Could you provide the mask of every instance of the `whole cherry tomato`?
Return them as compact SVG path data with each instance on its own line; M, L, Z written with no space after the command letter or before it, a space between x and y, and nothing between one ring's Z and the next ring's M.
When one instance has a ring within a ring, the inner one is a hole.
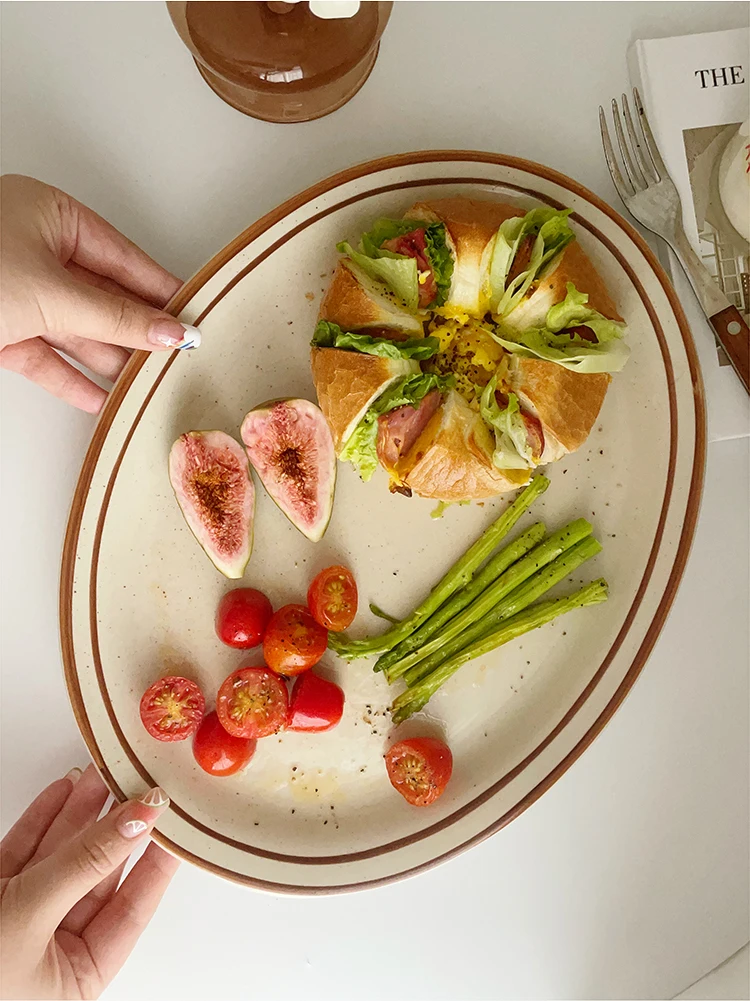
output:
M309 732L321 732L329 730L336 726L342 717L344 704L344 693L340 687L309 670L295 680L292 691L287 726L287 730Z
M356 614L358 605L358 593L356 583L350 570L342 566L331 566L321 571L313 580L308 591L308 605L316 621L327 629L337 632L347 629L351 624Z
M262 592L252 588L237 588L225 594L220 601L216 615L216 631L219 638L227 645L239 649L248 649L259 645L262 641L269 621L273 613L271 602Z
M440 741L433 738L421 738L417 737L403 740L393 745L384 756L390 781L394 787L412 806L426 806L434 802L443 792L452 773L452 755L448 747Z
M222 725L216 712L211 712L206 716L196 732L193 743L193 752L195 759L202 769L212 776L227 776L235 774L246 766L253 757L256 747L256 740L232 736Z
M171 676L160 679L148 688L142 697L140 704L140 714L142 722L150 735L160 741L175 741L184 740L196 730L201 722L205 711L205 699L198 685L185 677Z
M299 674L313 666L320 660L326 650L328 637L327 630L317 623L305 605L291 604L282 607L275 612L268 625L263 643L264 660L271 669L279 674L290 676Z

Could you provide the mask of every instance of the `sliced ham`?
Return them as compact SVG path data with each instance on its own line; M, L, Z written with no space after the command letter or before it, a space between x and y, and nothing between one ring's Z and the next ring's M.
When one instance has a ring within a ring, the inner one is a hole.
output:
M527 441L531 450L534 460L537 461L541 458L545 445L542 425L538 418L522 410L521 412L527 435Z
M536 238L536 234L527 234L521 241L516 251L508 274L506 280L506 288L519 276L523 273L528 270L534 245Z
M537 417L521 408L519 409L524 423L528 445L535 461L539 460L544 450L545 442L543 428L541 423ZM501 409L505 409L508 405L509 399L506 394L498 390L495 394L495 398L498 405Z
M571 340L575 334L583 339L592 343L598 343L598 339L593 330L585 325L578 325L565 328L565 329L559 333L570 335Z
M418 228L399 237L386 241L382 245L382 249L395 253L414 258L417 263L417 268L421 279L418 288L419 296L418 303L420 308L425 308L431 304L437 296L438 290L426 246L425 228Z
M409 452L432 417L439 408L442 398L440 391L435 388L425 396L416 408L410 405L404 405L380 416L378 420L377 455L382 465L389 470L393 470L401 457L405 456Z

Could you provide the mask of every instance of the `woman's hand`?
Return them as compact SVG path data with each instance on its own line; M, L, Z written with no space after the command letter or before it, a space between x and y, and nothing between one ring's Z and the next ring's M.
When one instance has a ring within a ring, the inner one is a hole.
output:
M28 177L10 174L1 179L2 214L1 255L2 281L0 323L0 365L23 375L58 397L90 413L98 413L108 394L64 359L64 354L111 382L116 379L133 349L159 350L199 346L200 332L179 322L161 310L182 284L98 215L59 190Z
M95 821L107 799L107 790L92 765L83 774L77 769L44 789L0 844L0 941L3 960L0 993L6 999L72 999L97 997L122 966L152 916L179 863L152 842L118 889L124 866L131 853L148 841L151 827L170 801L160 789L153 789L140 798L114 807L102 820Z

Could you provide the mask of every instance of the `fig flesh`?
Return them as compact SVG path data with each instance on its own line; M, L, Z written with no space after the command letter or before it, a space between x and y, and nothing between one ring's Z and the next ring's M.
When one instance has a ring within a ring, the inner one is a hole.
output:
M188 525L207 555L222 574L231 579L241 579L252 551L255 493L246 455L239 443L223 431L190 431L180 436L172 446L169 457L169 477L179 505Z
M331 516L336 476L336 459L332 437L326 421L320 409L308 400L290 398L275 400L259 405L247 414L242 424L241 435L250 461L269 495L294 526L310 540L316 542L322 538Z

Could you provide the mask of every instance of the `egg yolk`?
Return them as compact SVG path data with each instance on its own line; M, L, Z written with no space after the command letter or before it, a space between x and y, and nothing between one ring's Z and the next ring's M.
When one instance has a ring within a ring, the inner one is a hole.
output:
M429 325L429 333L440 341L440 349L431 362L431 369L444 375L453 374L456 380L456 389L470 403L475 402L483 389L498 370L505 358L506 352L492 337L480 320L465 315L448 318L443 316L434 318ZM501 378L500 371L497 378L500 384ZM507 369L507 359L503 368Z

